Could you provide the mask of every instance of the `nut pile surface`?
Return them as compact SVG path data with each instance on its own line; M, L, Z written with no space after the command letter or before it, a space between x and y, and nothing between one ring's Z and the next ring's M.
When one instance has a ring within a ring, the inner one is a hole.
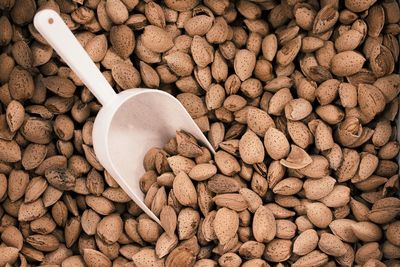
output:
M121 266L128 267L169 266L225 267L246 266L400 266L400 206L397 156L399 151L395 121L399 105L400 75L396 73L399 57L400 9L396 0L282 0L184 0L147 1L131 0L0 0L0 266ZM35 12L49 7L60 14L107 79L119 91L134 87L158 88L176 96L206 135L217 152L214 156L188 133L180 132L163 147L150 149L144 160L145 173L139 182L147 205L160 217L163 229L143 214L99 163L93 150L91 133L95 116L101 106L73 72L59 58L35 29L32 20Z

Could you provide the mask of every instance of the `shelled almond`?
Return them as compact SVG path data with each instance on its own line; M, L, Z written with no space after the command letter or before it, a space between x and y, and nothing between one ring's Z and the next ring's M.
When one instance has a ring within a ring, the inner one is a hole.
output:
M400 149L396 136L400 86L399 59L400 10L398 0L299 1L214 0L158 1L123 0L0 0L0 266L200 266L398 266L400 255L398 154ZM117 91L135 87L158 88L175 96L184 106L217 151L214 155L187 132L179 131L164 147L151 149L144 159L144 172L139 185L145 196L145 203L161 219L161 226L146 216L99 163L94 152L91 134L94 119L101 106L78 77L64 63L36 30L32 22L35 12L49 7L59 13L106 78Z

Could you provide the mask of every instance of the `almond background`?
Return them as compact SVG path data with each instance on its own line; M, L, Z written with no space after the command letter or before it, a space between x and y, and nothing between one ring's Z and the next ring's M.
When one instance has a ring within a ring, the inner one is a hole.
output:
M398 95L400 91L399 56L400 8L396 0L319 0L211 0L159 1L125 0L0 0L0 266L161 266L280 266L400 266L400 206L397 156L399 152L396 119L399 107ZM32 21L36 12L49 7L59 13L106 78L117 92L133 87L157 88L175 96L187 110L217 152L214 156L187 132L179 131L162 147L150 149L143 160L144 172L139 185L145 196L145 203L161 219L161 226L146 216L99 163L93 150L92 130L95 117L101 106L76 75L65 64L34 28Z

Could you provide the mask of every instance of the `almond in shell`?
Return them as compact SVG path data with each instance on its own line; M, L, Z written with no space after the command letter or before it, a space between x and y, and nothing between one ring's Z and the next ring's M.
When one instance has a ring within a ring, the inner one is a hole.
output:
M97 8L97 18L99 23L104 30L109 31L112 25L112 22L110 18L107 13L106 8L106 0L102 0L98 3Z
M224 151L219 150L221 151L216 152L215 157L215 161L218 168L221 172L222 174L230 176L240 171L240 166L236 158L230 154Z
M92 249L84 249L83 259L88 266L106 266L108 267L112 266L111 260L106 256L102 253L96 250Z
M0 55L0 64L3 66L1 70L0 71L0 81L5 82L7 82L9 79L11 73L14 68L15 64L15 62L13 58L5 53L4 53Z
M363 35L360 31L353 29L351 29L341 34L335 41L335 47L338 52L346 51L350 51L356 49L360 44L364 36Z
M9 78L9 82L8 84L10 92L11 97L16 100L21 101L28 99L30 99L33 95L35 86L34 83L32 76L29 72L21 68L17 67L15 67L10 74Z
M310 229L303 231L296 239L293 244L293 252L299 256L303 256L311 252L317 247L319 239L317 232L313 229Z
M197 203L197 195L196 190L188 175L184 172L180 172L175 178L173 182L173 188L175 195L177 199L182 205L196 207Z
M378 37L382 30L384 26L385 22L385 13L384 8L380 5L373 5L368 11L368 15L366 18L366 22L368 26L368 35L372 37Z
M210 43L217 44L221 44L225 42L228 39L229 29L226 19L222 17L216 17L213 24L210 29L206 34L207 41Z
M48 185L46 180L42 177L38 176L31 179L26 189L24 199L25 203L33 202L34 201L38 199L44 192L47 188Z
M157 241L155 248L156 255L160 258L162 258L167 255L176 247L178 243L178 239L176 235L173 235L171 236L166 233L163 233Z
M275 34L270 34L266 36L265 36L262 42L262 51L263 55L268 61L272 61L274 58L277 52L278 44L277 38Z
M23 67L23 68L28 69L33 66L33 58L31 49L25 41L20 40L14 43L11 49L11 52L13 56L16 63Z
M262 200L258 194L251 190L247 188L241 188L239 191L239 192L247 202L249 207L248 209L253 213L255 213L257 210L262 204Z
M361 111L368 116L373 117L378 113L382 111L385 107L385 100L383 95L379 90L379 89L372 85L368 84L359 84L358 89L358 100Z
M371 222L359 222L351 225L353 231L357 238L365 242L372 242L380 240L382 236L382 232L380 228L375 224Z
M145 15L146 17L150 23L151 24L157 26L161 28L165 28L166 24L166 20L163 8L161 6L154 2L150 2L145 5Z
M42 79L42 81L45 87L52 92L62 97L72 97L75 91L76 87L71 80L58 76L51 76L46 78Z
M361 12L366 10L373 5L376 1L377 0L371 0L360 2L356 0L346 0L345 3L346 8L354 12Z
M98 224L97 227L97 233L102 240L108 244L111 244L116 242L120 237L122 233L123 229L123 224L122 220L119 215L113 214L103 218Z
M189 36L193 36L197 35L199 36L203 36L210 30L212 26L214 21L214 17L209 16L205 14L201 14L192 17L185 21L184 26L185 30Z
M235 236L239 226L239 217L237 213L237 212L227 208L222 208L217 211L215 218L213 222L214 228L215 233L220 243L224 245L225 244L231 239Z
M339 87L339 95L342 106L345 107L351 108L357 106L357 88L353 85L350 83L341 83Z
M159 225L154 221L148 218L140 218L138 223L137 226L137 232L144 241L151 243L155 243L161 234L161 229Z
M203 181L208 179L215 175L217 173L217 169L215 165L208 163L203 163L195 166L188 174L190 178L196 181Z
M234 61L234 66L235 72L242 81L243 81L250 77L255 67L256 61L255 53L246 49L242 49L237 52Z
M242 195L234 193L227 193L225 194L220 194L214 197L213 200L215 204L221 207L226 207L228 208L239 212L244 210L248 208L248 204L244 197Z
M169 236L173 236L177 225L177 217L174 209L170 206L164 206L161 211L160 215L160 219L161 225L165 231Z
M276 126L275 125L275 124L271 117L269 116L267 112L266 112L261 109L253 108L248 110L247 115L247 124L250 129L260 137L264 137L265 133L268 129L268 128Z
M123 59L127 59L132 53L135 47L135 37L133 32L128 26L124 25L121 25L117 26L113 26L110 31L110 41L115 52L118 55Z
M21 221L31 221L36 219L42 216L46 213L46 210L44 206L43 202L39 197L39 199L31 203L23 203L20 207L18 213L18 220Z
M10 131L14 132L19 129L22 125L24 120L25 112L24 108L20 102L13 100L8 105L6 111L6 120Z
M13 31L12 26L7 16L1 16L0 19L0 27L2 30L1 34L0 35L0 44L3 45L7 45L11 40L13 35Z
M379 243L375 242L368 242L359 248L355 254L355 262L358 264L363 264L369 260L370 259L380 259L382 256L382 252L381 252Z
M25 191L29 183L29 175L28 173L21 170L12 170L10 174L8 180L8 187L7 187L9 199L13 202L21 198L25 193Z
M191 46L191 51L194 62L200 67L205 67L213 61L214 55L214 50L212 46L206 41L206 39L196 35L193 39Z
M105 35L98 35L93 38L85 45L85 49L88 53L91 58L94 62L100 62L104 57L107 51L108 46L107 41L107 39Z
M194 66L193 62L191 58L188 54L183 52L178 51L167 55L164 58L167 63L168 66L176 75L181 76L187 76L191 74L193 70Z
M390 224L389 225L386 232L386 236L389 241L393 244L397 246L399 246L400 243L399 234L400 225L398 221L396 221Z
M160 53L166 52L168 50L173 47L173 42L171 36L163 29L159 27L153 25L149 25L144 28L144 32L141 36L141 40L144 46L145 46L153 52Z
M312 111L312 107L309 101L306 100L301 98L297 98L297 99L290 100L285 106L285 114L286 118L290 120L297 121L301 120L307 117Z
M326 228L331 222L333 218L333 216L331 210L324 204L319 202L315 202L315 203L308 204L306 207L307 216L310 221L316 226L320 228Z
M313 251L301 257L295 262L294 262L292 266L294 267L298 267L317 266L321 266L327 263L328 261L328 256L324 253L318 250L313 250Z
M255 133L250 130L248 130L242 137L240 140L239 145L239 152L244 162L248 164L260 163L264 160L265 152L263 144L259 138Z
M194 161L188 158L178 155L174 156L172 156L167 158L168 163L174 174L177 175L181 172L188 174L195 165L196 165Z
M301 36L297 36L284 45L277 53L276 56L277 63L278 63L282 66L286 66L292 62L299 52L301 47L302 41L302 40Z
M329 163L327 159L323 156L319 155L311 155L312 162L305 167L298 170L299 173L311 178L321 178L328 175L329 173Z
M140 73L143 83L149 88L158 88L160 84L160 78L156 71L151 66L146 63L142 61L140 61Z
M334 235L338 236L342 241L353 243L357 241L358 240L352 230L352 225L358 222L355 221L350 219L335 219L337 220L333 220L330 224L329 227Z
M19 229L14 226L10 226L6 227L1 235L1 240L8 246L16 248L19 250L21 250L23 245L23 237Z
M365 58L360 54L354 51L345 51L337 54L332 58L331 65L331 69L332 73L338 76L349 76L354 74L360 71L365 61Z
M53 50L52 47L38 42L34 42L31 47L32 55L33 59L33 63L32 63L34 67L43 65L50 61L51 58L53 54Z
M195 235L200 222L200 216L199 212L191 208L185 208L180 211L180 212L178 216L178 223L177 227L179 240L185 240L189 239Z
M289 101L293 100L293 97L289 89L290 88L282 88L277 92L273 95L269 102L268 110L268 114L274 115L278 116L281 115L285 108L285 106Z
M400 76L399 74L392 74L377 79L373 84L376 87L381 91L385 98L386 103L390 102L391 101L397 96L399 92Z
M7 186L8 180L6 176L4 175L6 174L0 174L0 199L4 199L3 198L5 195L7 191Z
M298 146L303 149L306 149L309 145L313 143L314 139L312 134L308 127L303 122L299 121L288 121L287 124L287 130L292 141Z
M128 19L129 15L127 7L124 4L121 0L107 0L106 3L106 11L108 16L113 23L118 24L122 24Z
M8 264L11 265L15 263L17 261L18 257L19 250L18 249L14 247L5 246L0 248L0 254L1 252L0 261L0 265L5 266Z
M252 227L254 238L259 242L268 242L274 239L274 238L276 234L276 222L273 214L268 208L264 206L260 206L257 210L254 215L253 222L253 229Z
M182 12L183 11L188 11L194 8L198 3L198 1L196 0L191 0L183 2L180 2L172 0L167 0L165 3L167 7L171 8L170 9Z
M171 251L171 252L168 256L165 261L165 267L182 266L189 266L194 265L195 261L195 254L188 248L184 246L180 246ZM160 267L162 266L164 265L160 265Z
M265 134L264 141L264 145L269 156L274 159L277 160L281 159L285 157L289 154L290 148L289 143L286 137L282 132L275 128L270 127L266 132Z
M96 212L91 209L88 209L84 211L81 218L81 223L83 231L88 235L94 235L96 232L97 226L101 219L101 218Z
M339 13L335 8L335 7L331 5L327 5L321 9L316 15L314 20L312 32L315 34L319 34L327 31L333 27L333 26L337 21L339 17Z
M347 250L343 242L336 236L332 234L328 233L322 233L318 244L319 248L325 253L332 256L338 257L342 256L346 254Z
M135 67L129 64L122 62L113 66L111 72L112 72L112 76L116 82L123 90L132 88L136 88L140 85L141 81L140 73L139 73Z
M273 187L273 192L276 194L289 196L287 195L293 195L297 193L302 189L303 183L300 179L293 177L289 177L284 179L279 182Z
M336 180L330 176L327 176L322 178L318 179L309 178L305 181L303 186L305 193L306 197L311 200L317 200L322 198L328 195L333 189L336 182Z

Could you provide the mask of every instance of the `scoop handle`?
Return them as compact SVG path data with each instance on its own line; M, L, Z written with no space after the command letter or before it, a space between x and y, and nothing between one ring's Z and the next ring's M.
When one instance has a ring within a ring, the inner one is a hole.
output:
M36 14L34 18L34 26L59 55L76 74L100 102L103 106L117 95L116 94L113 89L76 38L64 22L60 15L53 10L49 9L44 9Z

